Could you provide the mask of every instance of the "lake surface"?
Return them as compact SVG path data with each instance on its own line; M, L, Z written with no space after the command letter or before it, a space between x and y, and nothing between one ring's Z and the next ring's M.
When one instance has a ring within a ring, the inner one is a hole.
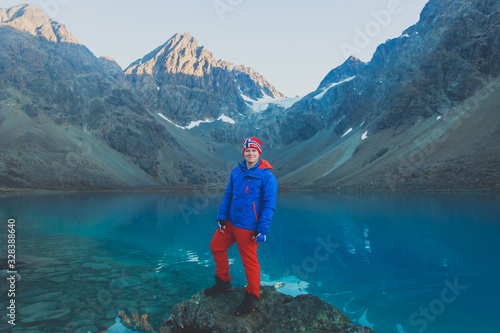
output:
M280 291L293 295L311 293L336 306L355 322L371 326L376 332L496 332L498 325L496 318L500 302L500 198L499 194L395 193L280 193L274 220L267 240L258 250L263 284L288 282ZM195 194L167 192L16 194L0 195L0 255L5 258L7 250L8 219L15 219L17 264L22 280L16 283L16 326L7 324L7 292L2 288L0 332L135 332L122 325L127 321L144 328L157 330L170 313L173 305L212 284L215 270L209 244L216 227L215 219L223 196L220 192L203 191ZM244 286L246 281L237 249L234 245L229 252L233 286ZM21 268L21 261L28 263Z

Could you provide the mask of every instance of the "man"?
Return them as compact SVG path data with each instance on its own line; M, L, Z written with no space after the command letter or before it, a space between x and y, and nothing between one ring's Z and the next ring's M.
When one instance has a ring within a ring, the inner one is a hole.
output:
M278 183L271 171L272 167L267 161L259 159L262 153L262 142L253 136L244 140L242 150L245 160L232 170L217 219L218 227L211 242L210 246L216 265L215 285L211 288L205 289L205 295L213 295L224 292L228 292L232 290L227 250L236 241L244 267L247 283L243 301L233 313L237 316L247 314L253 311L259 306L260 288L260 267L257 255L258 244L264 242L272 221L272 217L275 210Z

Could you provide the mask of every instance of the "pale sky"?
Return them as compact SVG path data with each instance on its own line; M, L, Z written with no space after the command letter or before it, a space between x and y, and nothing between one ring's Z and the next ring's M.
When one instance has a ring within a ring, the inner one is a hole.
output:
M97 56L108 56L114 59L124 68L164 43L176 33L190 33L218 59L251 67L262 75L281 92L290 97L301 96L315 90L330 70L341 64L351 54L366 62L370 60L377 46L389 39L400 36L403 30L417 22L421 11L428 0L208 0L143 0L139 1L123 0L35 0L22 2L38 6L52 18L66 25L74 36ZM9 7L17 5L22 1L0 0L0 7Z

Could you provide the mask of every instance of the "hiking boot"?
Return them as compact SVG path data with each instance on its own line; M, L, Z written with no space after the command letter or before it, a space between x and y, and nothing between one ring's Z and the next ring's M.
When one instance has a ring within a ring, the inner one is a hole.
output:
M215 274L215 284L213 287L205 289L204 291L205 295L214 295L216 294L228 292L232 290L232 287L230 281L224 281L219 277Z
M233 314L236 316L246 315L254 311L259 307L260 303L258 299L255 295L245 292L244 300L243 301L236 309Z

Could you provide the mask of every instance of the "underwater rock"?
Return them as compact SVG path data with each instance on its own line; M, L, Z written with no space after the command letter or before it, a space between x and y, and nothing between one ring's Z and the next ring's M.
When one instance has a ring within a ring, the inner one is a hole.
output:
M111 270L113 267L109 265L105 264L93 263L89 262L82 265L82 268L88 268L94 270Z
M45 311L52 311L56 309L58 304L58 302L39 302L32 304L28 305L21 308L19 308L18 313L24 317L34 316L40 312Z
M28 317L22 319L20 323L26 324L38 322L43 321L51 321L61 319L65 317L71 313L72 312L68 309L56 309L58 310L48 311L42 311Z

